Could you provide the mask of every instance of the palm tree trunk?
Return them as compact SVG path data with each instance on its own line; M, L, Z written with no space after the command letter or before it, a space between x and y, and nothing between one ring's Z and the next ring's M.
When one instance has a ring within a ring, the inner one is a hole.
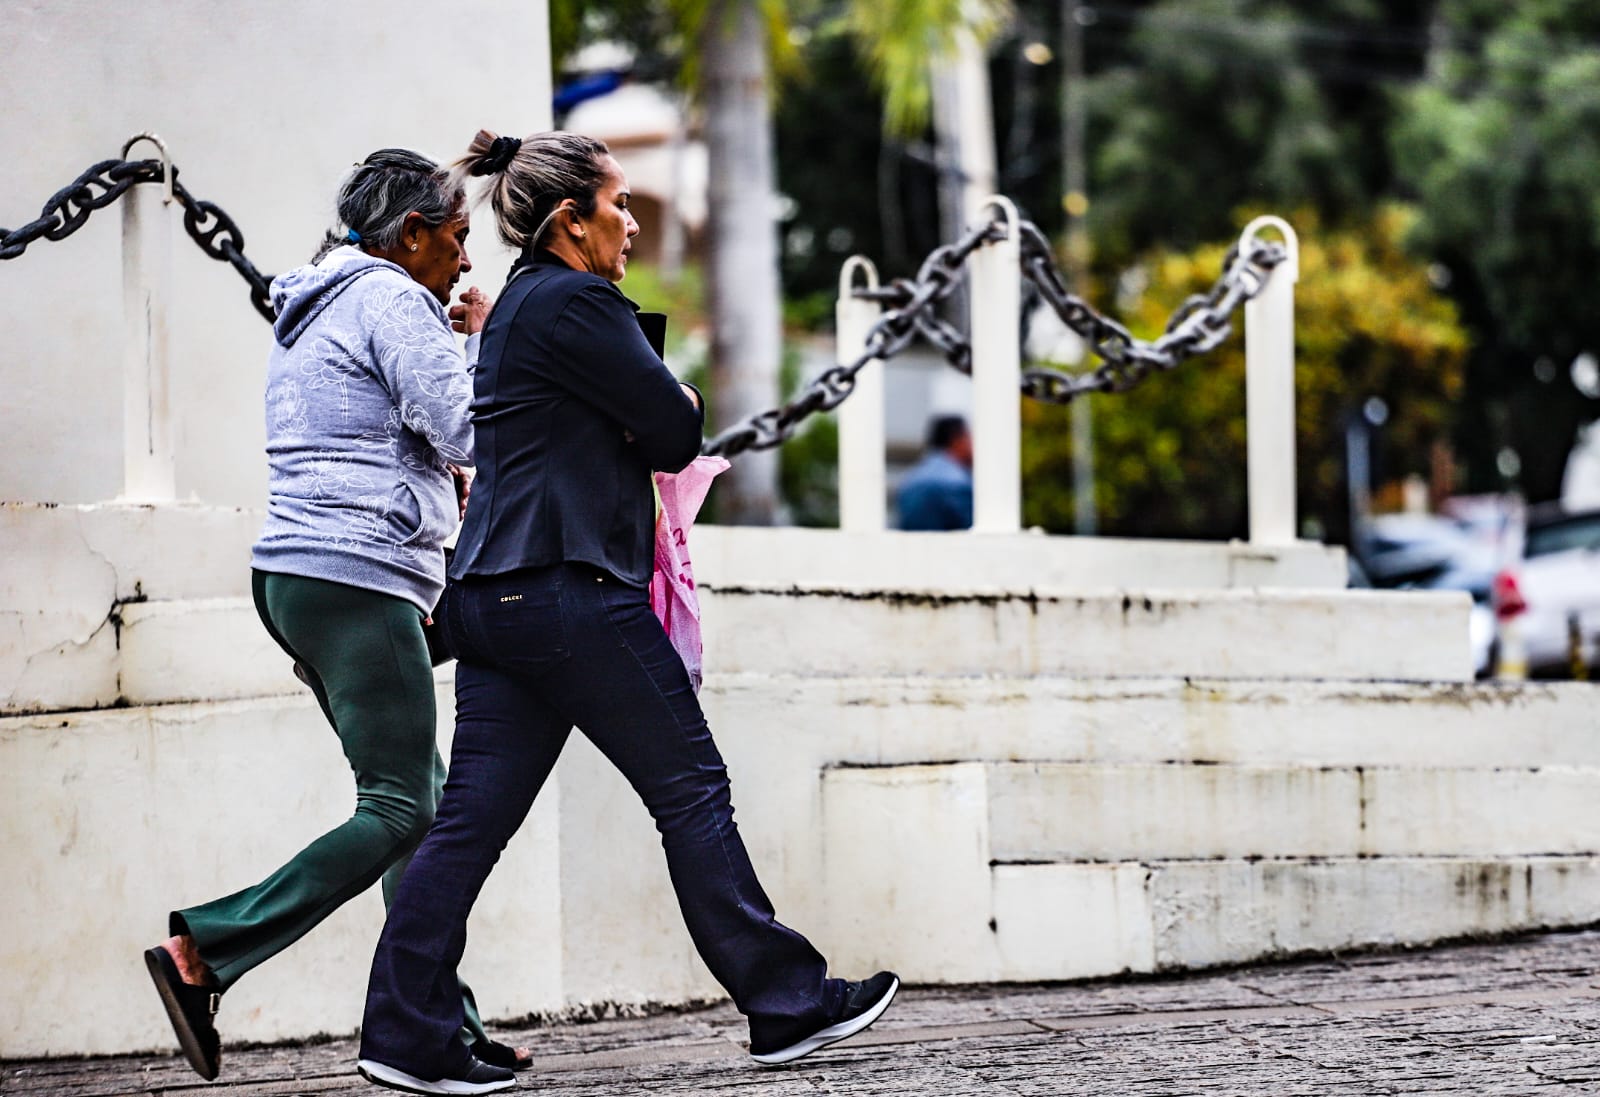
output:
M714 5L701 30L701 90L710 167L708 226L710 253L708 288L713 329L710 366L712 411L719 426L726 426L778 403L781 348L781 299L775 218L774 158L765 24L756 0L724 0ZM777 507L777 452L746 451L718 481L718 520L729 524L772 525Z

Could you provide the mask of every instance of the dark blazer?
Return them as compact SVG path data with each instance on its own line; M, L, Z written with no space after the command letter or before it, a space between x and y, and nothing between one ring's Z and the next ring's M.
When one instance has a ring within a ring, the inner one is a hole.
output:
M592 564L637 587L648 586L653 569L655 504L651 470L678 472L699 454L704 414L687 398L642 331L635 306L611 283L596 275L571 269L545 252L519 260L483 331L472 404L478 472L449 573L455 580L571 561Z

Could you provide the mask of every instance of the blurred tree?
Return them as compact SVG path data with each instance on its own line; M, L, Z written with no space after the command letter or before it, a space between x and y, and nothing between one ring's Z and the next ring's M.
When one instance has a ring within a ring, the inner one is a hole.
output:
M1115 262L1149 246L1188 247L1213 237L1240 205L1309 206L1334 219L1363 210L1387 186L1390 174L1383 135L1390 114L1385 84L1420 74L1425 56L1422 28L1430 0L1325 0L1314 9L1280 0L1164 0L1144 8L1115 3L1093 5L1098 19L1086 34L1091 51L1105 38L1122 38L1127 59L1089 80L1091 226L1100 253Z
M1440 41L1425 81L1407 93L1391 143L1400 176L1418 194L1423 214L1415 239L1436 256L1477 337L1457 445L1470 458L1471 488L1500 488L1503 474L1517 475L1526 496L1535 501L1558 497L1564 465L1580 424L1600 413L1600 404L1575 389L1568 366L1581 352L1600 352L1600 310L1592 301L1600 275L1600 6L1589 0L1528 0L1515 4L1483 0L1441 0L1434 36ZM1499 452L1508 445L1521 460L1497 469Z
M1425 268L1407 255L1401 243L1417 219L1413 210L1388 204L1351 228L1328 228L1308 209L1292 215L1301 238L1301 277L1297 294L1296 341L1297 476L1301 522L1314 518L1334 540L1344 540L1347 531L1343 431L1348 415L1369 396L1380 396L1396 410L1383 439L1393 473L1428 472L1431 444L1445 433L1469 344L1452 303L1430 285ZM1237 334L1221 348L1121 395L1096 396L1097 498L1105 533L1124 536L1241 537L1247 534L1243 338ZM1069 410L1024 400L1024 521L1063 533L1073 527ZM1146 339L1159 334L1174 309L1189 295L1208 289L1221 271L1227 244L1206 244L1188 252L1151 252L1122 280L1125 286L1146 283L1118 312L1131 329Z

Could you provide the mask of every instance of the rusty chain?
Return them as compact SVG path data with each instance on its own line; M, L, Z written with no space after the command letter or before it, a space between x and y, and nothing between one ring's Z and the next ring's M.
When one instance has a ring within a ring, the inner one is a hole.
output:
M152 160L106 160L95 164L46 202L38 218L14 230L0 227L0 260L14 259L23 254L28 245L41 238L57 242L81 228L92 212L111 205L133 186L163 181L162 161ZM171 167L173 197L182 205L184 228L199 247L211 258L230 263L249 285L252 305L270 323L274 318L269 299L270 277L264 276L244 254L244 236L230 216L216 204L195 198L178 180L178 168Z
M1185 360L1214 349L1231 335L1231 313L1262 290L1273 268L1288 256L1283 245L1253 238L1248 254L1240 255L1237 246L1228 253L1221 276L1208 292L1191 296L1174 313L1160 338L1145 342L1067 290L1046 237L1032 222L1020 221L1019 238L1022 273L1068 327L1082 337L1103 365L1079 374L1035 365L1022 371L1022 393L1041 402L1064 404L1087 392L1126 392L1153 372L1170 370ZM786 405L754 415L709 440L703 452L724 456L780 445L811 413L834 408L854 391L856 374L874 359L887 359L904 350L918 334L935 347L953 368L971 374L970 340L937 315L937 304L948 298L964 275L963 264L978 246L1000 238L1004 230L999 218L969 230L958 243L934 249L913 279L902 279L876 290L856 290L854 296L879 302L888 308L868 332L862 353L848 365L829 368Z

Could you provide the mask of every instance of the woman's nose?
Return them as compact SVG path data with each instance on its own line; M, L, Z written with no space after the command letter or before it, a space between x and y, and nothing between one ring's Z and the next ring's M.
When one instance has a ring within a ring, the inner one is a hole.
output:
M463 273L470 271L472 268L472 263L464 246L461 251L459 271Z

